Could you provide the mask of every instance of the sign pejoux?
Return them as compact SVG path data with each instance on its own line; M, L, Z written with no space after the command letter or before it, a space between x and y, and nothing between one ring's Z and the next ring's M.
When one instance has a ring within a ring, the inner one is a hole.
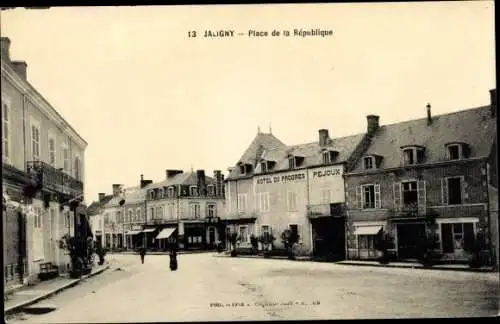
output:
M279 183L283 183L295 181L304 180L306 177L305 173L298 173L294 174L285 175L277 176L270 176L261 178L256 180L257 185L258 184L266 184Z
M341 169L337 168L334 169L322 170L313 171L312 173L313 177L318 177L337 176L341 176Z

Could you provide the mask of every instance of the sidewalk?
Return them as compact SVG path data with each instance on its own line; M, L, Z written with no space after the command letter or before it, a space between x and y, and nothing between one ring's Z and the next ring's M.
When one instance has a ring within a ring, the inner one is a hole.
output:
M180 251L177 251L177 254L192 254L211 253L216 253L216 251L214 250L184 250ZM146 252L146 255L167 255L171 252L167 251L150 251ZM138 253L139 252L131 251L124 251L120 252L107 252L107 254L132 254L137 255Z
M4 314L9 315L17 312L26 307L68 288L75 286L81 281L88 278L101 273L109 268L109 265L105 264L105 265L95 267L90 274L82 276L80 279L71 279L68 277L63 275L51 280L42 281L32 286L23 286L10 294L8 296L4 302Z

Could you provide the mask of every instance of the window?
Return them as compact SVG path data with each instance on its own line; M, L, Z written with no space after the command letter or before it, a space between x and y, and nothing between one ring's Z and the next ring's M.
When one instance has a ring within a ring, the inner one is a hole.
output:
M10 102L3 98L3 93L2 96L2 156L4 161L10 161L10 150L11 126L10 119L11 121L10 108Z
M196 186L190 186L190 196L198 196L198 187Z
M454 145L449 145L448 148L449 159L452 160L456 160L460 158L460 148L458 144Z
M441 223L441 239L443 251L445 253L453 253L457 250L471 249L474 241L474 223Z
M36 122L32 122L31 129L32 150L32 157L33 161L39 161L40 159L40 127L38 123Z
M403 200L403 204L406 205L413 205L418 203L418 198L417 183L416 181L412 181L410 182L403 182L402 184Z
M152 200L154 199L154 190L150 190L152 191L149 191L149 195L151 201Z
M174 197L175 193L175 191L174 187L169 187L168 190L168 196L170 197Z
M366 209L370 209L375 208L375 186L373 185L368 185L363 187L363 208Z
M132 222L135 221L133 211L132 209L129 209L128 214L128 222Z
M246 171L245 173L246 169L245 171L245 166L244 164L240 164L239 167L240 173L241 175L245 175Z
M200 216L200 205L196 203L192 204L190 204L190 210L192 219L193 218L199 218Z
M419 163L422 163L424 160L424 149L420 147L413 147L411 148L407 148L403 150L403 159L404 165L411 165Z
M295 158L294 156L290 156L288 159L289 167L289 169L294 169L296 167Z
M74 171L75 179L77 180L81 180L80 169L80 160L77 156L75 159L74 166Z
M216 216L215 211L215 207L217 207L213 204L209 204L207 207L207 216L210 217L214 217Z
M328 151L326 151L322 153L323 161L324 164L330 163L331 161L330 157L330 152Z
M240 226L239 229L240 243L247 243L248 241L248 227L246 226Z
M170 203L169 205L168 203L167 209L168 213L168 217L171 219L175 218L174 211L174 204Z
M213 196L214 194L214 185L208 185L207 187L208 195Z
M265 173L268 172L267 163L267 161L262 161L260 165L261 165L261 173Z
M49 164L54 167L56 167L56 159L55 142L55 138L53 137L49 137L48 143L49 149Z
M462 203L462 186L461 177L454 177L452 178L447 178L448 196L448 204L453 205L463 204Z
M157 219L162 219L163 217L163 208L161 207L156 207L156 212L155 210L156 216Z
M63 171L67 173L69 173L70 166L69 165L70 162L69 157L69 150L67 146L68 145L63 145L62 149L63 163Z
M261 234L270 233L270 229L268 225L262 225L261 228Z
M155 209L152 207L151 206L150 211L151 219L155 219Z
M365 249L374 250L374 241L376 237L375 235L360 235L358 236L359 242L359 249Z
M287 194L287 205L288 211L295 211L297 210L296 197L296 193L293 191L288 191Z
M257 206L260 212L268 212L269 210L269 193L267 192L256 193L257 202Z
M238 212L243 213L247 210L247 198L246 194L238 194Z
M136 217L137 221L141 221L141 210L142 209L138 208L136 210Z
M367 169L373 169L373 157L365 157L364 160L364 168Z
M119 223L123 223L123 221L121 211L117 211L115 212L116 218L116 222Z
M35 207L33 208L34 214L34 228L39 229L43 228L42 227L42 212L40 207Z
M409 165L414 164L414 158L413 149L406 149L403 151L404 157L404 163L405 165Z

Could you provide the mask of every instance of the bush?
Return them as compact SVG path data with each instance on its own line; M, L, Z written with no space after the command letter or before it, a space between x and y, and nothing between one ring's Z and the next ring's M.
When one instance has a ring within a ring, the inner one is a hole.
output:
M433 266L438 260L441 256L436 251L439 247L439 238L437 234L433 231L427 231L424 237L421 238L418 245L419 262L424 266Z
M388 264L390 260L390 256L388 252L388 251L392 246L394 237L389 233L383 230L381 230L377 235L374 244L374 248L382 253L382 256L378 258L380 259L378 261L382 264Z
M472 243L470 247L468 246L465 247L465 251L471 254L469 261L469 268L479 268L483 266L487 263L485 255L481 252L487 250L485 234L483 230L480 230L474 235Z
M258 238L253 234L251 234L250 239L250 241L251 245L254 250L258 250Z

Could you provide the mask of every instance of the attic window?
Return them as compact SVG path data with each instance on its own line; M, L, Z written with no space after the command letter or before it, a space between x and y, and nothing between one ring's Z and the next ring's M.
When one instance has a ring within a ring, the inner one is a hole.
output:
M150 199L153 200L155 196L155 194L154 189L149 192L150 196Z
M246 165L242 164L240 165L239 166L240 174L244 175L246 173L245 166Z
M169 197L173 197L175 192L175 191L174 187L168 187L168 195Z
M419 146L412 146L408 147L404 147L403 150L403 164L406 165L412 165L422 163L424 160L424 148Z
M208 195L214 195L214 185L208 185L207 187Z
M289 169L294 169L296 166L296 161L294 156L290 156L288 159L289 165Z
M370 156L369 157L365 157L364 160L364 169L373 169L374 167L374 163L373 163L374 158Z
M322 152L323 162L325 164L332 163L335 159L338 154L338 152L336 151L330 150L326 150Z
M194 185L192 186L190 186L190 196L198 196L198 187Z
M158 198L163 199L164 197L164 190L165 189L161 188L159 190L159 195L160 197Z
M261 173L265 173L268 172L267 163L267 161L264 161L260 163L261 169Z
M469 150L469 146L465 143L448 143L447 145L446 143L447 151L447 156L449 160L457 160L468 157Z

